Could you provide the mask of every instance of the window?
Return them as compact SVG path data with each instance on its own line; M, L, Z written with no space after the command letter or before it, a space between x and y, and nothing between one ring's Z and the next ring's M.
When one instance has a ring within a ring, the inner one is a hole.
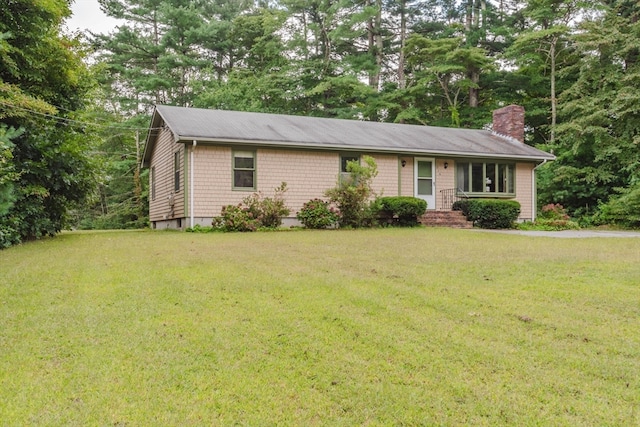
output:
M233 154L233 189L255 189L256 167L255 151L235 151Z
M180 189L180 152L175 152L174 155L174 191L179 193Z
M349 154L340 154L340 182L350 177L350 172L347 170L348 162L354 161L359 163L360 159L359 155Z
M340 158L340 172L348 174L349 172L347 169L348 162L352 161L359 162L360 158L358 157L360 156L348 154L350 155L341 155Z
M150 173L151 187L151 199L155 201L156 193L156 178L155 167L154 165L151 169Z
M511 163L485 162L464 162L456 162L456 171L457 189L470 193L495 194L515 194L514 175L515 165Z

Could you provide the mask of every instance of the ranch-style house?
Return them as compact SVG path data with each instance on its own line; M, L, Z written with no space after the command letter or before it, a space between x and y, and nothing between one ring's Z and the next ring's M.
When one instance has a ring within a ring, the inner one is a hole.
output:
M334 187L340 174L346 172L347 161L360 159L364 154L374 157L379 172L373 183L374 191L385 196L414 196L426 200L428 210L450 210L454 200L461 196L473 198L500 198L516 200L521 204L520 220L534 220L536 213L536 168L555 157L524 143L524 108L512 105L494 111L492 130L476 130L272 114L189 108L157 105L153 114L143 154L143 166L150 169L149 215L152 228L184 228L196 225L211 225L213 217L220 216L222 206L239 203L251 193L261 191L267 197L283 182L287 183L286 202L291 212L284 224L296 224L295 216L304 203L314 198L324 198L325 190Z

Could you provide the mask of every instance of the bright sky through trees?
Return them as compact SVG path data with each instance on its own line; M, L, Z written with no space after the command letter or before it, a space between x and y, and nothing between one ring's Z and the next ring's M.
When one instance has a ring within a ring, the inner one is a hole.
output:
M74 0L71 7L72 11L72 15L67 22L67 28L71 31L82 30L89 30L96 33L107 33L113 29L118 24L118 20L107 16L100 10L100 6L97 0Z

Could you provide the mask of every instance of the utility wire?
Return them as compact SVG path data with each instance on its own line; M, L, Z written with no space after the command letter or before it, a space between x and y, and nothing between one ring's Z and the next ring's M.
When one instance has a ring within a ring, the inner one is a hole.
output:
M80 126L93 126L105 129L131 130L150 131L163 129L160 127L156 128L136 127L102 124L93 122L89 122L66 118L46 113L44 113L31 109L19 106L0 100L0 104L5 106L37 115L49 118L68 125L74 124Z

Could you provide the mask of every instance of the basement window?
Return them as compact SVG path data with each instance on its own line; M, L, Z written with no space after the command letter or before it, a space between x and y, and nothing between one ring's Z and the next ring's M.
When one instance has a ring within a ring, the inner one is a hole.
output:
M501 195L510 196L515 196L515 164L504 162L493 162L464 161L456 163L456 185L458 189L473 195L486 195L497 196Z
M255 190L256 178L256 155L255 151L234 151L233 156L233 189L242 190Z

